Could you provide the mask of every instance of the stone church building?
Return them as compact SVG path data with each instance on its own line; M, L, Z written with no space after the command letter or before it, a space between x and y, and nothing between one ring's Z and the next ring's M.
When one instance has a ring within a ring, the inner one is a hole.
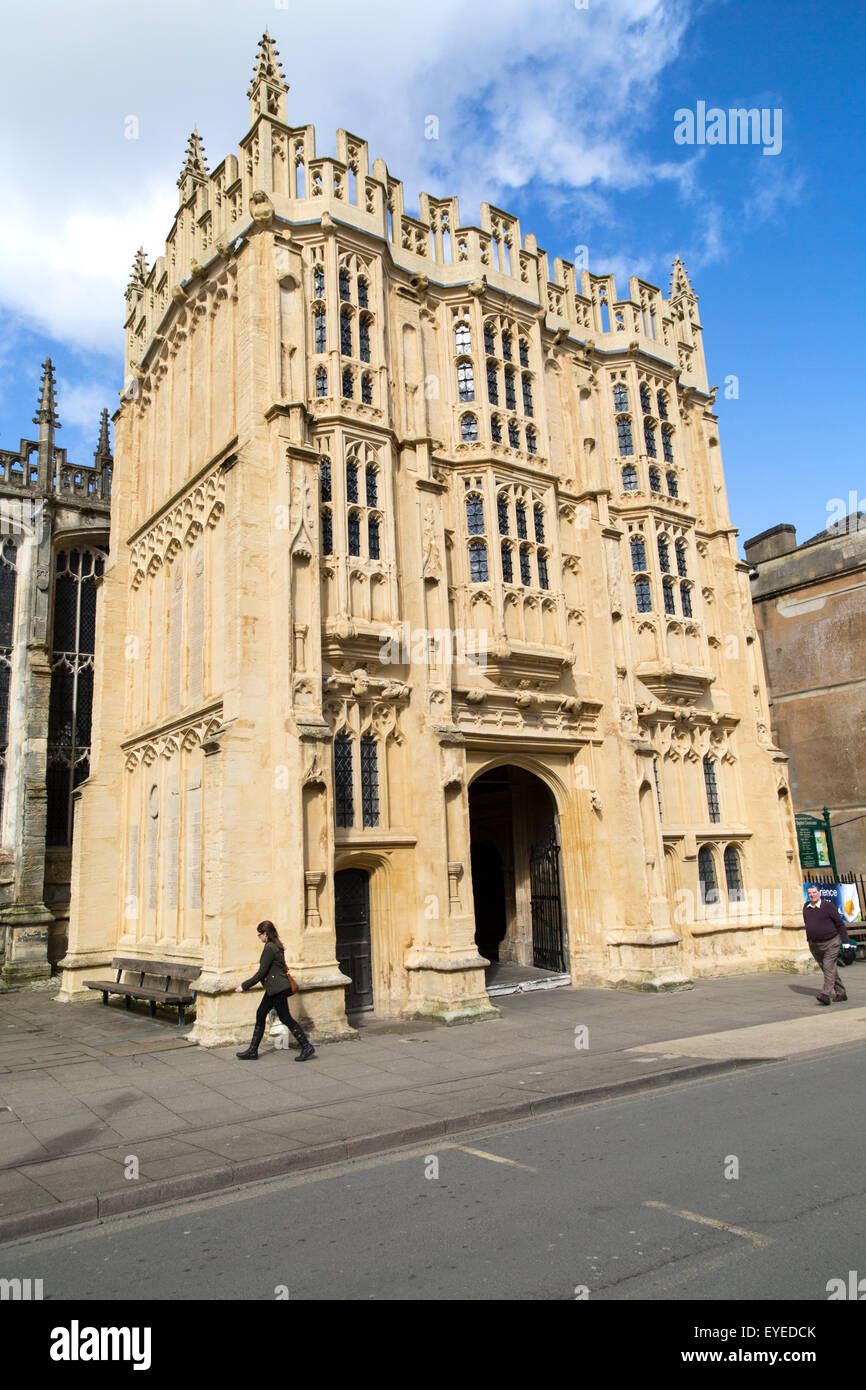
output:
M232 990L258 960L257 921L275 921L300 984L299 1015L320 1037L346 1035L355 1012L461 1020L493 1015L485 971L492 960L556 980L663 990L718 971L799 966L804 958L786 757L773 745L747 579L731 527L696 296L678 259L668 295L634 276L620 299L612 277L549 259L511 214L483 203L479 226L463 225L456 200L420 194L418 216L406 211L402 186L359 137L339 130L335 155L317 155L313 127L289 125L286 85L272 40L263 37L250 90L250 127L238 150L210 171L198 132L190 137L174 224L153 266L139 252L126 298L126 385L116 424L110 555L100 587L91 775L78 795L70 934L60 999L73 999L115 953L200 964L195 1039L212 1045L246 1034L251 1004Z

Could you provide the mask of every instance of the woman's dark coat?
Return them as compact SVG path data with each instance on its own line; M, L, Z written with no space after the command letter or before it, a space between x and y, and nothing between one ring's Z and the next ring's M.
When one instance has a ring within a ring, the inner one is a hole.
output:
M245 992L260 981L268 995L274 995L290 989L288 974L283 952L279 946L273 943L267 943L262 951L259 969L253 977L242 983L242 988Z

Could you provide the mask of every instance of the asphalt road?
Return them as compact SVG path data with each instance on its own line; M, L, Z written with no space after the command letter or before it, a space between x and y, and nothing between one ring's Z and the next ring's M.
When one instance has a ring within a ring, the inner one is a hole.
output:
M59 1235L34 1238L0 1250L0 1277L42 1278L45 1300L309 1299L416 1300L594 1300L827 1300L827 1280L866 1270L866 1176L862 1136L864 1046L772 1065L628 1099L578 1108L554 1117L480 1132L457 1142L332 1168Z

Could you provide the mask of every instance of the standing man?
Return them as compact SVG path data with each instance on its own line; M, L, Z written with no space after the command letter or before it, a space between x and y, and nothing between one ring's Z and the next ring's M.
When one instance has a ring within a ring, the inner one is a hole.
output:
M846 1001L848 997L840 978L837 965L841 940L847 943L849 939L845 922L835 907L829 902L822 900L817 886L809 885L807 889L808 901L804 904L803 917L810 952L823 971L823 991L817 995L817 1004L830 1006L831 996L837 1001Z

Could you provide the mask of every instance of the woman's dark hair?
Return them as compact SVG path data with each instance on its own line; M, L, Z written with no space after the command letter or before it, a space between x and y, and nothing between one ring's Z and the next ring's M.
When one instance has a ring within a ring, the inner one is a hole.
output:
M261 933L265 933L267 943L277 945L283 952L284 948L272 921L266 920L259 923L256 930Z

